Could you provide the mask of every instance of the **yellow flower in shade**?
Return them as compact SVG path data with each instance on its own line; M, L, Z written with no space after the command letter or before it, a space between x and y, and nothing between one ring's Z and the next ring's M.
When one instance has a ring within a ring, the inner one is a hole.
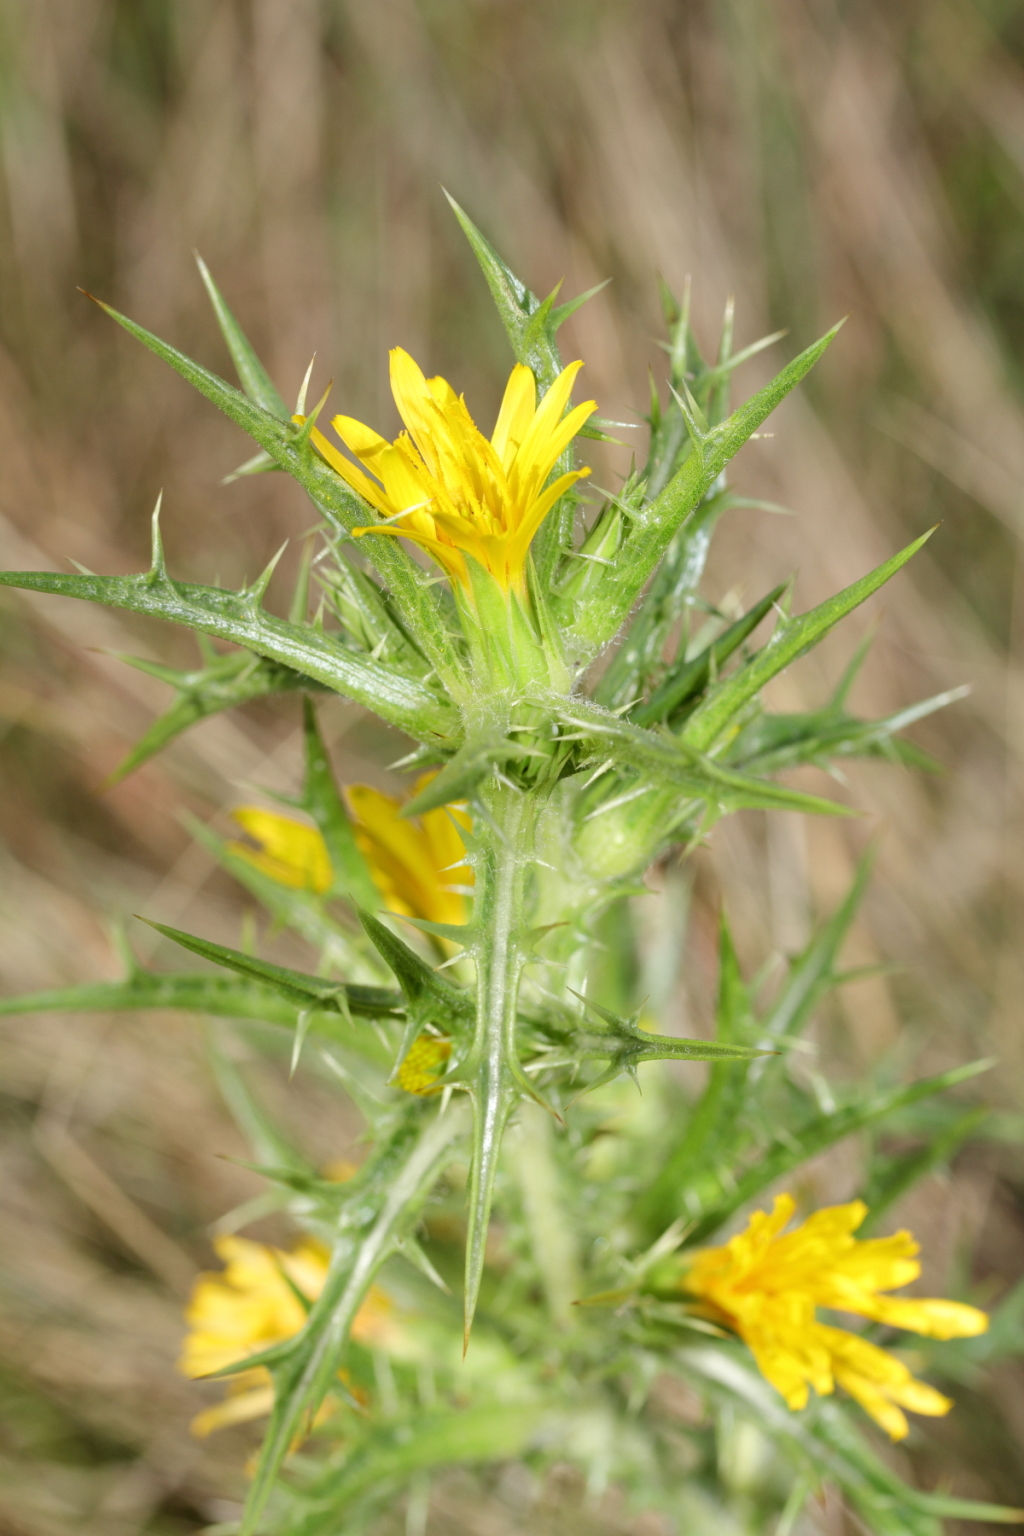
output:
M451 1042L446 1038L421 1033L415 1040L404 1058L394 1081L406 1092L419 1096L431 1096L441 1090L438 1081L451 1054Z
M289 887L325 895L333 883L333 870L323 838L318 830L289 816L256 807L239 807L232 811L232 817L258 846L256 850L240 842L229 843L229 850L247 861L279 883Z
M234 1236L221 1236L213 1245L225 1265L224 1272L199 1276L185 1315L190 1328L179 1365L186 1377L202 1377L296 1335L304 1325L307 1313L296 1291L312 1304L323 1288L330 1258L326 1247L312 1239L304 1239L288 1253ZM266 1368L258 1367L228 1378L226 1400L198 1414L191 1427L200 1437L227 1425L245 1422L271 1411L274 1392ZM388 1349L400 1333L389 1297L377 1287L372 1287L354 1320L350 1336L369 1347Z
M390 353L391 390L406 428L393 444L354 418L338 415L331 424L359 463L355 465L314 428L311 440L324 459L391 524L352 530L355 536L371 533L408 538L422 546L457 584L468 585L467 554L492 574L502 589L524 592L528 547L549 510L571 485L590 472L588 468L567 472L546 484L557 460L597 407L591 400L564 414L581 361L570 364L557 378L537 406L534 374L519 363L512 370L490 441L476 428L463 399L441 378L426 379L415 361L400 347Z
M466 854L459 828L468 831L472 823L466 811L457 805L435 808L414 819L400 816L402 802L365 785L351 785L346 792L355 824L356 840L389 911L437 923L461 925L467 921L465 887L474 884L471 866L461 867ZM416 782L416 794L436 775L426 774Z
M466 852L459 829L468 831L472 820L459 804L436 808L415 819L400 816L402 802L365 785L351 785L346 792L353 818L356 840L386 907L394 913L459 927L467 921L465 888L473 885L472 867L460 867ZM253 807L241 807L231 815L259 846L256 850L240 842L229 845L231 850L280 883L324 895L333 885L333 872L326 846L319 831L290 817ZM451 1054L450 1040L423 1033L412 1044L393 1081L406 1092L424 1097L440 1091L437 1083ZM425 774L414 785L417 794L435 774Z
M899 1298L881 1294L917 1279L919 1246L906 1230L886 1238L858 1241L853 1235L868 1213L861 1201L822 1209L787 1235L782 1232L797 1209L790 1195L778 1196L772 1213L754 1213L746 1230L722 1246L698 1252L682 1283L698 1300L701 1314L734 1330L748 1344L761 1371L794 1411L806 1406L811 1386L819 1395L832 1393L836 1384L846 1389L893 1439L901 1439L909 1432L903 1409L938 1417L948 1412L953 1402L914 1377L901 1361L859 1335L818 1322L814 1313L819 1306L859 1315L878 1322L939 1339L974 1336L987 1330L988 1317L975 1307L944 1300Z

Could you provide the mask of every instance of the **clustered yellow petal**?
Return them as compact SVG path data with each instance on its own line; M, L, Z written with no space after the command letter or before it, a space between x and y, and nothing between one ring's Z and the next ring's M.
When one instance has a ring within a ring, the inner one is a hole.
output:
M772 1213L755 1212L746 1229L723 1246L699 1251L682 1284L699 1300L699 1312L737 1332L749 1346L761 1371L793 1410L806 1406L811 1386L819 1395L833 1392L836 1383L848 1391L894 1440L909 1432L903 1409L935 1416L947 1413L952 1401L914 1377L903 1362L857 1334L816 1321L817 1306L839 1310L935 1338L971 1337L987 1330L987 1314L971 1306L943 1300L896 1298L881 1293L909 1284L920 1274L919 1246L906 1230L886 1238L858 1241L853 1235L868 1213L861 1201L821 1209L788 1234L783 1231L797 1209L791 1195L777 1196Z
M546 484L557 460L597 407L591 400L564 414L581 361L574 362L561 372L537 406L535 375L521 363L512 370L490 441L474 424L464 401L442 377L427 379L410 355L398 347L390 352L391 388L406 430L392 443L352 417L337 415L331 425L359 464L346 457L315 427L310 438L322 457L389 523L351 530L357 536L371 533L408 538L422 546L457 584L468 586L467 554L485 568L505 591L525 592L526 561L530 543L551 507L589 468L566 472Z
M327 1248L312 1238L303 1239L290 1251L275 1249L233 1235L216 1238L214 1248L226 1267L222 1272L198 1277L185 1315L189 1328L179 1365L186 1377L202 1377L244 1359L297 1334L308 1315L300 1296L313 1303L323 1288L330 1260ZM269 1374L262 1366L230 1376L225 1401L197 1415L191 1427L200 1437L227 1425L245 1422L269 1412L274 1398ZM389 1297L377 1287L371 1288L352 1325L351 1336L362 1344L386 1350L396 1340L398 1329Z

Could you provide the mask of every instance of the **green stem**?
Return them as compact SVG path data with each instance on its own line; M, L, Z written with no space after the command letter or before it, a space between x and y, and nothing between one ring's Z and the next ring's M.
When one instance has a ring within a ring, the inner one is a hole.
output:
M531 795L510 788L498 790L489 807L493 820L476 865L475 907L480 936L476 950L477 995L474 1039L466 1069L474 1102L473 1158L470 1179L464 1310L466 1344L479 1294L485 1256L487 1233L502 1135L518 1096L517 1080L520 1076L515 1041L516 1010L522 958L519 939L522 877L533 807Z

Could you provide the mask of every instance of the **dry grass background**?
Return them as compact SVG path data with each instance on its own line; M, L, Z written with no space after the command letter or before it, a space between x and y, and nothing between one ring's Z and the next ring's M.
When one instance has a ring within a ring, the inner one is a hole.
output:
M777 686L779 707L818 703L871 621L878 633L854 702L874 714L968 681L973 696L915 732L949 769L935 780L880 766L854 772L844 794L866 814L850 825L739 818L698 861L677 1016L705 1028L712 981L712 914L723 893L750 965L794 946L843 891L867 836L882 831L880 862L849 959L898 963L898 973L850 988L820 1037L836 1072L890 1059L907 1073L993 1053L1001 1064L978 1089L999 1111L990 1135L904 1209L929 1242L934 1283L968 1262L996 1293L1024 1267L1024 950L1024 568L1024 3L997 0L201 0L0 0L0 558L6 567L136 568L144 561L149 511L163 487L167 552L176 575L238 582L311 522L298 488L276 476L219 486L247 450L233 429L74 291L80 283L219 370L228 366L190 256L198 246L287 395L314 353L341 409L380 425L392 421L384 349L399 343L462 388L484 421L495 406L508 358L487 294L438 189L444 182L536 289L615 281L573 320L568 344L608 417L642 409L658 331L656 272L677 288L692 272L698 332L711 344L726 295L735 292L741 340L788 325L790 353L847 311L849 324L805 390L741 458L737 479L795 514L738 513L722 532L706 591L753 597L798 567L797 603L807 607L940 520L939 534L879 602ZM174 1375L182 1295L209 1254L208 1227L258 1186L218 1154L243 1151L215 1095L196 1021L151 1016L12 1020L1 1038L0 1531L6 1536L188 1532L231 1511L244 1441L190 1442L186 1426L202 1395ZM293 702L207 722L160 760L105 796L95 787L165 701L161 686L110 657L111 650L189 658L188 637L71 603L9 595L0 605L0 984L4 993L114 974L109 916L133 910L235 942L243 902L181 828L180 810L220 817L246 783L293 788L298 760ZM1009 1366L937 1430L916 1471L931 1482L952 1469L958 1490L1023 1502L1024 1383ZM570 1485L527 1512L512 1479L478 1499L457 1479L438 1501L431 1532L656 1531L614 1509L574 1512ZM328 719L342 777L383 779L394 744L340 705ZM311 1079L289 1091L268 1077L284 1113L336 1157L353 1134ZM671 878L662 902L643 909L651 975L679 932L684 890ZM848 1195L855 1172L849 1158L817 1174L821 1198ZM839 1536L842 1514L823 1508L817 1527ZM760 358L739 383L745 392L765 375Z

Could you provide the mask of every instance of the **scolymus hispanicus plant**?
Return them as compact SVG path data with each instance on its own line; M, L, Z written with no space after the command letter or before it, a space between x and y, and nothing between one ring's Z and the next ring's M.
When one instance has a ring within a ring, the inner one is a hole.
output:
M253 1418L267 1421L238 1529L312 1535L363 1530L389 1502L405 1501L409 1531L426 1530L432 1477L454 1463L578 1461L593 1493L615 1480L638 1505L704 1527L791 1530L823 1484L837 1486L868 1530L929 1536L944 1515L1013 1521L1015 1512L909 1488L861 1433L872 1419L894 1438L908 1433L907 1413L942 1415L952 1402L898 1355L902 1331L942 1341L935 1369L970 1360L988 1320L969 1303L891 1297L918 1274L912 1237L862 1238L916 1174L947 1157L975 1122L959 1108L929 1110L943 1121L932 1159L870 1153L861 1200L817 1212L786 1233L796 1203L785 1193L767 1216L764 1197L838 1140L896 1122L913 1136L917 1108L978 1071L975 1065L905 1086L873 1081L822 1099L791 1066L792 1049L824 995L842 979L837 960L868 870L765 1002L746 986L723 920L715 1038L695 1041L660 1033L607 976L628 970L629 929L615 920L655 859L689 850L738 808L844 815L843 807L778 782L781 769L868 755L919 765L923 756L897 733L953 697L941 695L881 721L856 718L845 704L859 657L828 703L805 715L772 715L761 702L764 687L902 569L922 538L811 611L795 614L784 586L730 620L697 595L716 522L743 501L727 485L727 464L830 345L832 330L735 411L728 403L732 370L777 337L734 351L728 312L714 362L704 361L683 306L665 292L669 394L652 393L646 462L595 506L578 443L605 435L594 400L572 403L584 364L559 357L557 331L581 302L537 301L457 207L516 359L489 437L456 391L395 348L390 380L404 428L394 442L346 414L324 422L326 400L288 410L204 266L199 266L242 388L236 388L112 309L113 318L214 403L258 445L243 471L285 470L308 492L320 526L286 619L264 606L271 570L239 592L177 581L166 568L154 515L152 567L136 577L9 572L3 584L109 604L187 625L202 639L203 665L188 674L159 669L178 697L118 770L128 773L198 719L270 692L301 693L306 767L292 813L239 806L242 840L196 832L276 922L298 932L316 953L305 973L156 924L167 937L219 969L158 974L133 965L123 982L6 1001L2 1009L178 1007L220 1019L211 1047L217 1072L277 1204L300 1229L292 1250L223 1239L224 1272L201 1281L192 1303L183 1369L227 1377L227 1397L200 1417L200 1430ZM357 1166L318 1170L267 1117L223 1038L235 1031L260 1050L287 1030L292 1071L311 1053L365 1118L365 1159ZM401 765L415 775L404 803L361 784L339 788L316 716L335 695L360 704L412 741ZM781 1452L738 1496L727 1468L737 1425ZM682 1383L697 1407L668 1433L648 1400L660 1373ZM872 1320L872 1338L817 1317L819 1307ZM664 1064L708 1062L702 1090ZM646 1097L626 1097L642 1065Z

